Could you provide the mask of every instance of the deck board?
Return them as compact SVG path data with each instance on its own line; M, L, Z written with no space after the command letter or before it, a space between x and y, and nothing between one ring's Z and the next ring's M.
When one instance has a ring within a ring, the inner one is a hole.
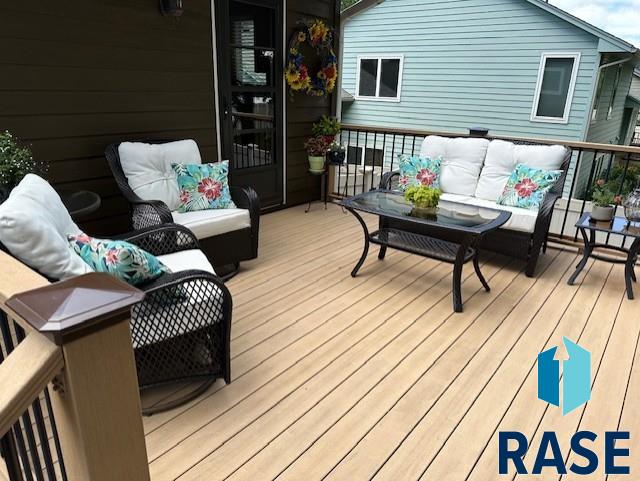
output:
M377 260L374 249L355 280L349 274L362 248L361 228L353 218L331 204L327 211L318 208L305 215L301 206L262 217L260 258L243 264L241 272L228 283L235 301L232 337L232 384L216 383L201 397L181 407L144 419L152 480L369 480L497 480L497 431L517 428L536 441L543 430L556 430L562 442L578 429L612 430L640 428L635 403L640 392L640 369L637 364L640 329L634 304L623 297L622 267L592 261L576 287L565 283L577 260L574 252L552 249L542 258L539 276L533 280L523 275L524 263L495 255L482 255L482 268L493 290L485 294L469 265L463 270L464 313L453 314L451 299L451 265L391 250L383 263ZM564 334L592 351L594 388L592 401L565 417L536 398L536 354L560 341ZM178 396L184 387L148 394L149 403ZM368 215L365 220L374 228L376 220ZM632 436L631 446L640 446Z

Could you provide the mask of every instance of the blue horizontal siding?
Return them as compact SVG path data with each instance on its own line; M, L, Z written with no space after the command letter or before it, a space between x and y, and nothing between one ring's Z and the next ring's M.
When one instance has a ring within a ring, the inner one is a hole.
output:
M386 0L382 4L360 13L345 23L342 88L355 95L357 56L371 54L404 54L401 101L396 103L358 100L343 108L343 122L369 125L466 132L469 127L479 125L489 128L495 134L582 140L592 95L594 73L599 60L598 41L595 37L522 0ZM530 122L541 53L555 51L578 52L582 54L576 87L568 125Z

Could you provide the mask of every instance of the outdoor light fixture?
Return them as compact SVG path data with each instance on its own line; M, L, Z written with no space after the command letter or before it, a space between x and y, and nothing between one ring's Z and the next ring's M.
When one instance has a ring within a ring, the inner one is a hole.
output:
M183 0L160 0L160 8L162 15L167 16L180 17L183 13L184 10L183 5Z

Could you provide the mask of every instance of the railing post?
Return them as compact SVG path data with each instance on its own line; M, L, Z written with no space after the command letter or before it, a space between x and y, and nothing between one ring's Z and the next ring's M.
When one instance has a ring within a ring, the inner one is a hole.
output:
M131 306L144 298L142 292L105 274L90 274L18 294L7 300L6 305L38 331L51 337L62 349L65 367L62 373L54 383L55 391L51 397L69 481L149 481L149 474L134 356L131 342L129 322Z

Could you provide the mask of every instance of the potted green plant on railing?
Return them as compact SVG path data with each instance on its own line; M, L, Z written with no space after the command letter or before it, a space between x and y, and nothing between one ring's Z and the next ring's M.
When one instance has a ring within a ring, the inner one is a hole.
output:
M442 192L440 189L419 185L409 187L405 192L405 199L413 204L413 208L410 215L423 218L434 218L437 214L437 208Z
M309 169L313 172L318 173L324 171L326 155L329 147L329 143L323 136L315 136L307 139L304 145L308 155Z
M331 144L334 140L336 135L340 132L341 128L341 124L336 118L323 115L318 121L313 124L312 129L312 134L317 137L320 136L324 137L328 144Z
M610 221L613 219L617 205L621 204L622 199L620 195L614 194L608 187L605 179L599 179L595 183L591 197L593 206L592 205L591 217L593 220L600 221Z
M32 173L42 174L46 172L46 164L34 160L31 151L26 147L20 145L9 131L0 132L0 203L6 200L10 192L27 174Z
M336 165L343 165L346 155L346 147L335 141L330 144L329 150L329 160L331 164Z

